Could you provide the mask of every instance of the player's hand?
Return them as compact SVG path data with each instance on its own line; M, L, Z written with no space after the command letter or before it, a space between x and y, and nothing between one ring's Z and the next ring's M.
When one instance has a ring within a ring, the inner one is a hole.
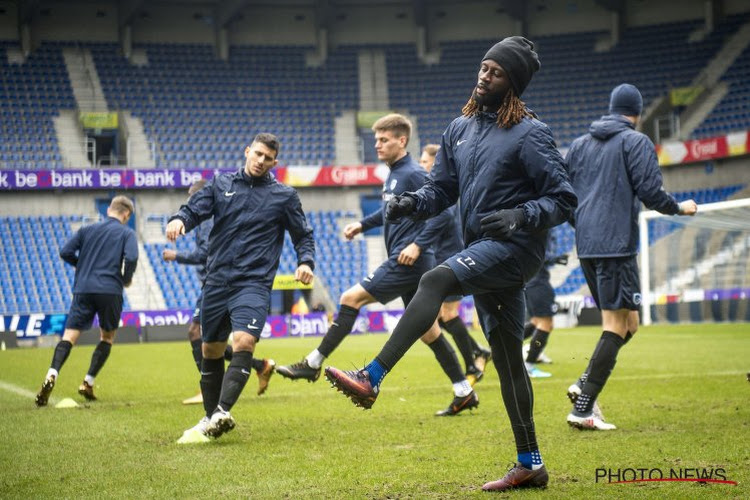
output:
M164 261L175 261L176 259L177 252L175 250L171 249L164 249L162 255Z
M558 256L554 258L554 263L560 265L567 265L568 263L568 258L569 258L568 254L563 254Z
M132 281L128 282L123 284L123 285L125 288L129 288L132 284Z
M413 213L416 207L416 201L414 197L408 194L402 195L395 195L387 202L385 213L385 219L389 221L395 221L404 216L407 216Z
M403 265L412 266L416 261L419 257L421 253L421 248L415 243L411 243L401 251L397 260L398 264Z
M347 225L344 229L344 235L347 240L352 240L354 237L362 232L362 224L359 222L355 222Z
M168 223L166 230L166 235L167 239L171 242L175 242L178 236L185 234L185 229L183 221L179 219L174 219Z
M697 203L691 199L679 203L679 210L678 215L682 215L693 216L697 213L698 207Z
M517 208L515 209L503 209L481 219L481 224L480 229L484 236L496 239L507 240L526 223L526 217L523 208Z
M306 285L312 283L314 276L313 272L311 268L308 264L302 264L298 266L295 272L295 280L300 282Z

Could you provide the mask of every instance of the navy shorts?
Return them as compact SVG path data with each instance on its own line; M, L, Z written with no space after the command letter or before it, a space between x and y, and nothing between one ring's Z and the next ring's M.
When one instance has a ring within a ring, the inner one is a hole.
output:
M436 265L433 254L422 255L412 266L398 264L395 257L383 262L376 270L361 281L360 285L381 304L385 304L399 297L403 299L406 306L411 301L418 287L421 276Z
M552 317L558 312L558 306L555 302L555 293L550 281L550 275L547 268L542 268L532 279L527 282L525 290L526 308L529 317Z
M515 335L519 339L523 339L523 326L525 314L524 279L520 265L513 255L513 247L501 241L489 240L482 240L472 244L467 248L449 259L443 264L451 269L459 281L464 295L473 294L480 323L486 336L495 329Z
M123 305L123 298L122 294L74 294L67 318L65 328L77 330L87 330L91 328L95 315L98 315L100 328L105 331L113 331L117 329L120 322Z
M624 257L598 258L580 258L580 264L591 293L597 305L600 310L617 310L621 309L636 310L640 308L642 300L640 289L640 280L636 255Z
M205 285L201 296L203 297L200 313L203 342L222 342L227 341L230 333L234 331L243 331L259 338L264 327L270 303L270 290L260 285L241 287L220 287Z
M200 324L201 320L200 318L201 318L200 314L202 305L203 295L203 290L201 290L201 292L198 298L197 297L195 308L193 314L192 322L195 323Z

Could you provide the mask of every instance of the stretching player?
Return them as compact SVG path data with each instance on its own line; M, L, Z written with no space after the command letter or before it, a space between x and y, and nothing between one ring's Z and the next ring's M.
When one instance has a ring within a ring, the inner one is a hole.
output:
M213 226L213 219L209 218L200 223L194 230L195 246L193 252L178 252L172 249L164 249L162 255L164 261L197 266L196 272L201 283L201 290L207 274L207 260L209 248L209 236ZM202 290L196 302L192 320L188 328L188 339L191 345L192 354L199 374L203 358L200 323L200 312L203 295ZM265 391L274 372L275 362L271 359L261 359L253 358L252 365L259 379L258 395L262 395ZM202 179L192 184L187 195L192 196L206 185L206 180ZM202 394L199 392L196 396L183 400L183 404L202 404L203 400ZM227 345L224 355L225 360L231 362L232 356L232 345Z
M389 258L379 266L377 270L343 293L341 297L339 313L318 347L300 362L287 366L279 366L276 371L286 378L314 381L319 377L323 360L330 356L352 329L361 307L376 302L384 304L400 296L407 306L416 290L421 276L436 265L432 246L451 214L445 213L429 223L404 220L397 224L384 218L384 206L390 199L407 191L419 189L425 182L427 175L413 160L406 150L411 132L411 124L407 118L398 114L389 114L376 121L372 128L375 132L377 157L388 165L390 173L383 187L383 208L366 217L361 221L347 225L343 232L348 240L360 233L376 226L384 226L384 235ZM479 400L463 373L453 348L443 335L434 317L432 323L424 327L420 332L422 340L432 349L439 363L452 382L455 397L447 409L439 411L436 415L441 416L455 415L466 409L478 406Z
M71 239L67 241L60 251L61 258L76 269L73 290L73 298L67 318L63 338L56 346L51 364L40 391L35 400L37 407L46 406L60 371L82 331L91 328L94 316L98 316L100 328L100 341L93 352L89 369L78 391L85 399L92 401L97 399L94 393L94 380L109 356L120 321L123 304L123 287L130 286L137 265L138 249L135 232L126 225L135 210L131 200L124 196L115 196L107 210L107 218L101 222L80 228Z
M195 443L208 441L210 437L216 438L236 427L230 412L248 381L256 344L266 321L273 281L279 265L285 230L289 232L297 254L298 265L294 278L306 284L312 283L315 251L312 229L307 222L297 192L293 189L276 181L270 170L276 164L280 146L278 139L272 134L263 133L257 135L245 151L246 161L244 168L234 173L219 174L187 201L170 220L166 233L168 240L172 241L198 226L202 221L214 217L214 227L209 237L208 274L204 285L201 313L202 346L201 387L205 415L196 426L184 432L178 443ZM223 355L231 332L233 339L234 354L225 372Z
M418 290L392 334L378 355L360 371L342 371L332 367L326 368L326 377L357 405L370 409L378 396L383 380L417 339L417 335L434 321L445 298L457 294L473 294L483 330L491 346L493 362L500 378L502 395L515 439L519 462L502 478L485 484L482 490L499 491L524 487L545 488L549 480L536 439L533 411L533 390L521 353L524 315L523 285L543 264L547 230L571 218L577 202L565 169L565 165L548 127L537 119L519 98L540 65L532 43L523 37L509 37L491 47L481 61L476 85L460 117L456 118L444 132L438 158L427 184L419 190L392 197L385 212L388 221L410 216L419 220L436 215L459 200L465 249L422 277Z
M588 133L573 142L567 156L571 181L580 201L575 214L576 244L582 270L592 295L602 314L602 333L584 373L568 390L568 396L575 404L567 419L568 424L581 429L602 430L615 430L615 425L606 422L594 411L597 399L614 368L619 350L632 338L638 327L641 298L637 256L639 237L638 221L641 202L648 208L670 215L695 215L698 207L693 199L678 203L673 196L665 191L654 145L647 136L635 130L642 111L642 97L637 88L629 84L621 84L613 89L610 97L609 114L592 123Z

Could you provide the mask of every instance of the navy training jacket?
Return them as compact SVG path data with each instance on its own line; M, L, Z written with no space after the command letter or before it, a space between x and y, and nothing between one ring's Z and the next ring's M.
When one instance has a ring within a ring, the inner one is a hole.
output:
M197 271L201 283L204 283L207 273L207 263L209 243L209 236L210 232L213 227L213 218L202 221L193 232L195 239L195 246L192 252L177 252L175 261L181 264L194 265L198 266Z
M361 220L363 231L380 226L384 226L384 237L389 259L397 259L401 251L411 243L416 243L420 248L420 259L423 255L434 254L434 246L448 221L449 213L442 214L433 221L426 222L403 218L398 221L388 221L384 219L385 208L389 200L395 195L399 195L409 191L415 191L424 185L428 177L427 172L407 153L404 157L395 162L390 168L389 174L383 186L382 193L382 204L381 208Z
M171 219L179 218L184 222L186 232L195 228L200 222L213 217L214 225L210 233L207 264L208 272L204 285L237 287L258 284L271 288L277 271L284 242L284 230L288 231L295 248L298 264L307 264L314 270L315 248L312 229L306 219L296 190L280 183L269 173L259 178L248 176L242 168L236 172L217 175L189 199Z
M571 146L566 157L572 184L579 199L579 204L575 214L576 244L579 258L615 257L637 255L639 241L638 218L641 201L649 208L665 214L677 215L679 208L674 197L665 191L654 145L647 136L634 130L633 124L621 115L606 115L591 124L589 133L576 139Z
M114 217L108 217L101 222L81 227L64 245L60 251L60 257L69 264L75 267L75 276L73 290L73 294L105 294L122 295L123 285L131 283L136 267L139 253L135 232Z
M507 243L516 248L515 255L526 280L538 271L544 259L548 229L569 219L578 203L568 178L563 159L556 147L552 134L545 124L536 119L526 118L508 130L497 126L495 113L481 113L471 117L458 117L451 123L443 134L435 165L427 184L417 192L417 217L429 217L460 200L459 206L465 246L486 238L480 230L480 220L502 209L523 208L527 221L524 227L513 234Z

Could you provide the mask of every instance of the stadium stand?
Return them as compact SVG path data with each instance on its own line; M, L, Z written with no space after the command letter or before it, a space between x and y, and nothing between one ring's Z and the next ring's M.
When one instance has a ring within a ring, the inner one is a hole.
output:
M7 54L9 49L18 51L18 42L0 41L0 167L11 168L63 168L53 121L53 117L58 115L60 109L72 109L76 107L74 98L60 49L55 43L44 42L22 65L10 63Z
M307 212L307 218L314 230L317 248L316 279L325 283L333 300L337 300L342 292L363 278L367 273L367 252L365 242L361 237L351 242L343 240L340 219L355 217L353 212L337 210L331 211ZM168 309L189 309L193 307L199 293L201 285L194 270L189 266L165 263L161 256L164 248L174 248L164 243L146 243L145 248L157 278L158 285L162 289ZM278 274L293 274L297 266L296 254L288 234L286 234ZM189 235L177 240L177 251L189 251L193 246L194 239Z
M729 91L696 130L692 132L692 138L703 138L726 134L733 131L750 129L750 48L748 46L728 69L721 79L729 84Z
M274 131L283 143L281 159L284 164L332 164L334 157L334 118L342 109L354 109L358 98L356 54L351 48L335 51L321 68L305 67L305 55L312 47L274 47L252 46L232 47L228 63L214 58L213 48L207 45L151 44L140 46L147 52L149 65L133 67L120 55L116 44L97 44L91 48L109 106L113 109L127 109L143 120L145 132L157 146L157 165L175 167L195 166L232 167L241 165L244 147L255 134L262 131ZM305 78L300 77L300 68L304 68Z
M41 217L0 217L0 240L3 244L0 248L0 310L9 314L45 312L46 313L66 313L72 297L72 288L75 269L62 261L59 256L59 249L83 222L83 218L79 216L45 216ZM126 295L124 301L124 310L128 310L130 306Z

